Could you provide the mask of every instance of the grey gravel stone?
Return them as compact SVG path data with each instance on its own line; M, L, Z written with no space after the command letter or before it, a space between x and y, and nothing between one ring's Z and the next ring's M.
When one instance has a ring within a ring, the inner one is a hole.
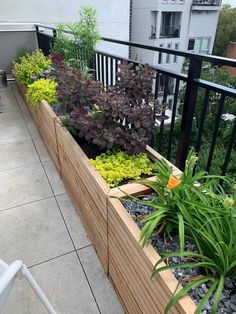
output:
M236 314L236 285L230 278L226 278L225 282L225 286L220 300L217 314ZM151 242L155 249L159 252L172 252L179 251L179 239L178 235L172 235L171 237L165 234L158 236L152 237ZM128 200L122 202L126 209L132 217L137 217L136 222L139 227L142 228L143 224L138 217L154 212L154 209L144 205L138 204ZM193 289L189 293L189 294L197 305L200 302L202 298L211 286L212 282L209 282ZM177 268L171 271L177 279L194 277L202 274L198 268L190 269L185 269ZM210 314L212 304L214 299L214 294L206 304L202 314ZM186 262L183 258L177 257L173 257L169 259L169 264L180 264ZM185 250L193 252L197 252L196 246L190 242L186 241L185 246ZM149 196L145 196L142 200L144 201L148 201L152 200L155 194ZM189 282L186 282L182 284L184 286Z

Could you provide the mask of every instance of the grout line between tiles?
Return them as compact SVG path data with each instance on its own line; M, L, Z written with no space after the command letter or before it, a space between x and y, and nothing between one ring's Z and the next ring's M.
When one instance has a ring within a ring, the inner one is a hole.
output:
M73 246L79 262L81 266L83 272L88 284L93 297L96 304L98 310L100 314L101 314L101 310L100 309L97 301L93 291L90 283L87 276L86 272L84 268L81 260L77 251L71 235L67 225L65 219L63 215L59 204L56 197L60 195L55 195L52 186L50 182L46 171L43 163L38 152L27 124L24 118L25 117L23 117L25 124L32 140L36 150L40 159L41 164L43 168L44 172L46 176L51 189L54 197L55 197L56 202L62 218L63 220L69 236ZM12 86L13 93L16 99L21 112L22 114L22 111L20 107L19 102L16 95L14 90Z
M75 250L71 250L71 251L61 254L57 256L55 256L51 258L45 260L29 266L26 267L29 268L29 269L37 266L48 262L55 259L59 258L72 253L76 251Z
M24 206L39 202L50 199L55 198L54 194L53 196L52 194L51 196L37 200L26 203L21 204L14 206L8 208L0 209L0 213L8 210L15 209L15 208Z

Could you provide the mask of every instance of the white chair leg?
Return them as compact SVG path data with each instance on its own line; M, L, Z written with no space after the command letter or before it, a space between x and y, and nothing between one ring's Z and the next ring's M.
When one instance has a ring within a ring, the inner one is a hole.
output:
M29 284L36 294L41 301L45 308L48 312L48 313L52 314L56 314L56 311L55 311L50 303L42 291L33 277L29 271L23 263L23 265L21 269L22 275L25 277Z

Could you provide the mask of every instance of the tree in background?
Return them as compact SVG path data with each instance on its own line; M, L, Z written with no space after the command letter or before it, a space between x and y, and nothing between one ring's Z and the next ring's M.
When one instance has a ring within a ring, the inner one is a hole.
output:
M229 5L230 4L227 4L223 5L220 13L217 27L215 40L213 54L221 56L225 56L227 51L228 43L231 41L236 41L236 7L234 8Z

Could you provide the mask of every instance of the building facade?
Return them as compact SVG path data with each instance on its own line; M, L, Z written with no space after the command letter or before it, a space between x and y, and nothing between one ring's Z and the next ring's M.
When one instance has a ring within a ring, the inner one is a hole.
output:
M221 6L221 0L148 0L144 1L140 0L132 0L131 13L131 26L130 37L131 41L148 45L153 46L204 54L212 54L219 13ZM157 52L136 48L131 48L130 53L130 57L136 61L156 66L161 66L176 72L182 72L183 68L184 58L166 53ZM171 116L171 112L173 105L173 97L174 79L170 79L168 85L168 90L167 103L169 111L168 116ZM159 96L161 96L164 88L164 78L161 74L159 77ZM169 119L166 123L169 123Z
M221 6L221 0L132 0L132 9L131 40L134 42L155 46L198 53L211 54L213 48L219 13ZM163 65L177 71L182 71L183 58L172 55L142 50L141 49L131 48L131 58L142 62L146 62L153 65Z

